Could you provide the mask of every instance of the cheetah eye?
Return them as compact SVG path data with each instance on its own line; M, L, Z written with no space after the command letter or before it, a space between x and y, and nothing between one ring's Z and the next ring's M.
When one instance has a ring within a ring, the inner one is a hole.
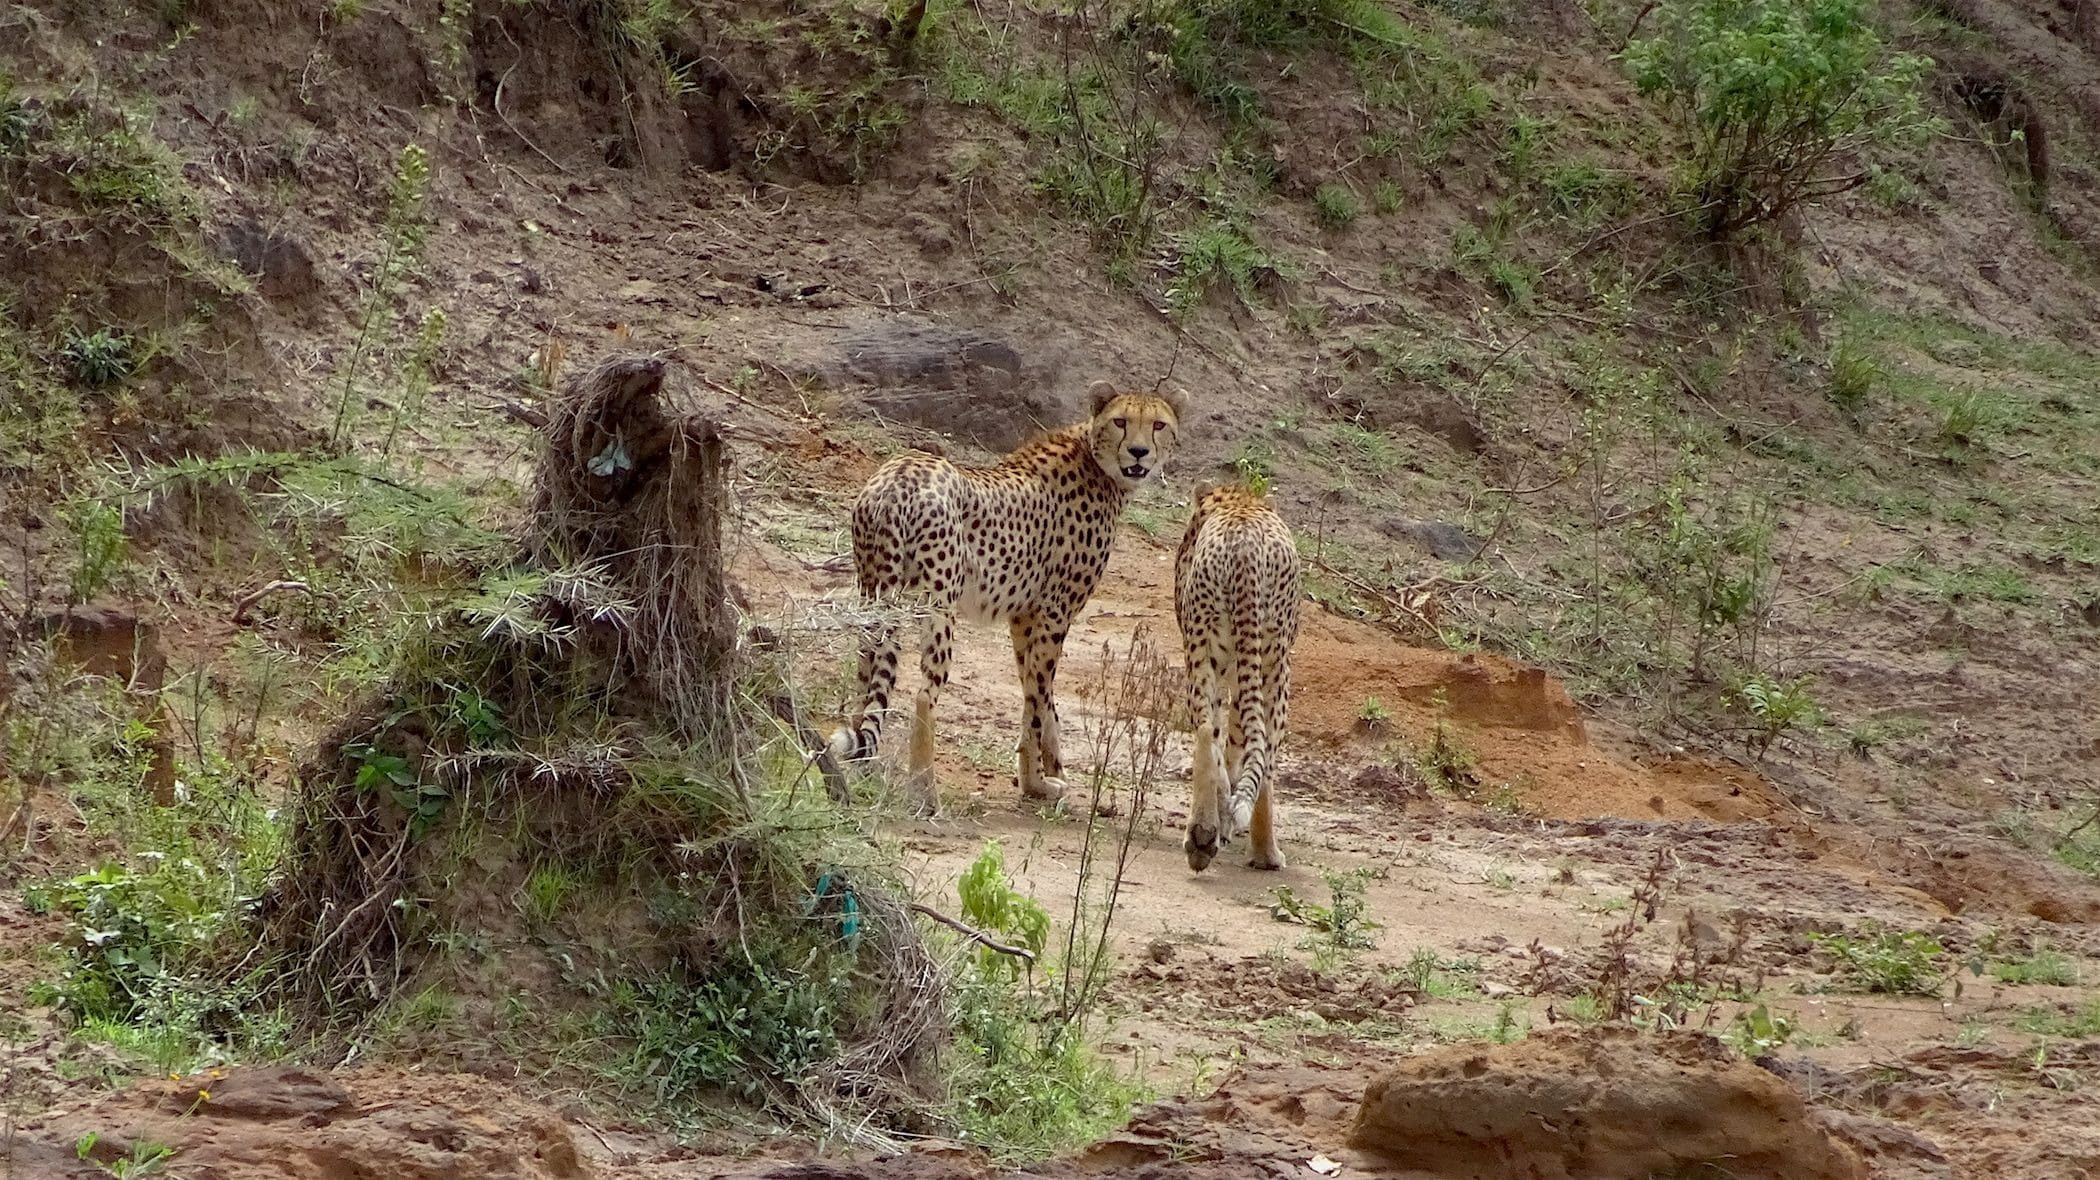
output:
M1153 428L1155 432L1164 432L1167 428L1167 422L1156 419L1153 424Z
M1113 425L1120 429L1127 428L1127 419L1123 418L1113 419Z

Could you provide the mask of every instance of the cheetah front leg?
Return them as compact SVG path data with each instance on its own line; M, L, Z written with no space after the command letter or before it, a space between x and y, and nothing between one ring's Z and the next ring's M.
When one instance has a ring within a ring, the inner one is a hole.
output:
M954 616L951 610L936 608L928 619L922 657L922 686L916 698L907 769L906 784L914 810L925 815L937 815L940 809L938 786L933 769L935 741L935 711L939 695L949 678L954 646Z
M1060 731L1055 702L1055 682L1065 631L1032 618L1014 621L1010 626L1024 697L1023 723L1017 753L1017 779L1024 797L1053 803L1061 800L1068 789L1062 775Z

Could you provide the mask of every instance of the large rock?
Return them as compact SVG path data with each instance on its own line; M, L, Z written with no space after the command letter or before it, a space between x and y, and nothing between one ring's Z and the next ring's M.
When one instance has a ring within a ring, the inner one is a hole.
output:
M1551 1032L1508 1046L1451 1046L1412 1058L1369 1085L1351 1134L1351 1146L1399 1165L1438 1176L1509 1180L1644 1180L1657 1175L1703 1175L1702 1166L1737 1180L1867 1180L1867 1171L1851 1149L1836 1142L1783 1080L1733 1056L1712 1037L1691 1033L1652 1035L1616 1028L1580 1032Z
M1059 364L1027 359L1013 344L985 332L902 316L881 319L852 328L838 339L836 354L817 373L832 386L857 389L857 399L872 416L933 431L997 452L1009 451L1040 431L1065 425L1078 417L1077 400L1058 389Z

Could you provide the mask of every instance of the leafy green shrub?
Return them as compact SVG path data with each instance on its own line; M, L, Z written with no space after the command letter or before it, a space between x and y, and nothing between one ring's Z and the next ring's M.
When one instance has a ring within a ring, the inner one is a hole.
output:
M1723 238L1754 224L1781 217L1795 206L1864 185L1871 172L1847 161L1864 148L1918 143L1934 124L1922 107L1920 81L1931 63L1921 56L1890 52L1872 25L1872 6L1864 0L1666 0L1653 11L1653 34L1630 42L1623 56L1641 93L1660 96L1681 117L1693 139L1684 170L1684 186L1713 238Z
M209 767L185 774L186 797L167 809L153 804L139 791L150 733L134 721L119 735L118 761L75 790L92 829L130 846L131 855L32 891L32 906L62 915L69 921L63 963L56 976L33 986L34 999L67 1015L78 1033L139 1056L159 1070L183 1069L245 1048L275 1046L285 1034L279 1014L255 1004L255 988L248 978L230 979L219 963L230 937L251 917L276 853L278 826L249 786Z
M116 385L129 378L134 373L133 342L129 336L103 327L90 335L69 331L60 351L60 357L76 382L88 388L98 389Z
M1119 1075L1090 1048L1079 1024L1082 1014L1051 1003L1058 989L1025 987L1020 980L1022 960L981 947L955 987L955 1065L949 1081L951 1115L966 1139L1007 1158L1038 1157L1096 1138L1124 1120L1142 1091L1134 1082ZM1050 918L1039 903L1016 890L1005 871L1000 847L993 843L969 866L958 883L964 919L1006 942L1039 954L1049 941ZM1046 968L1053 973L1079 971L1081 965L1062 961Z
M1840 984L1854 990L1899 995L1937 995L1944 976L1939 966L1945 947L1926 934L1914 931L1877 930L1857 939L1840 934L1810 934L1810 942L1834 958Z
M1014 889L1004 867L1003 851L997 843L988 845L963 873L957 884L965 920L981 929L1001 932L1012 937L1017 945L1040 956L1049 936L1050 918L1038 902ZM976 950L979 970L990 975L1016 975L1023 961L981 946Z
M1329 229L1341 229L1355 221L1362 213L1362 206L1354 194L1347 186L1337 183L1320 185L1313 197L1316 215L1321 225Z

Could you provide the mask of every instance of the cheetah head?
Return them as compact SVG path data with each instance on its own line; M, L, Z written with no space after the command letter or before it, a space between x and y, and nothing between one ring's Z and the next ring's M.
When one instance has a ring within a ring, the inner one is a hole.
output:
M1178 392L1162 395L1118 392L1108 381L1096 381L1090 388L1091 436L1095 458L1111 478L1126 489L1133 488L1157 470L1173 447L1185 405L1184 396Z

